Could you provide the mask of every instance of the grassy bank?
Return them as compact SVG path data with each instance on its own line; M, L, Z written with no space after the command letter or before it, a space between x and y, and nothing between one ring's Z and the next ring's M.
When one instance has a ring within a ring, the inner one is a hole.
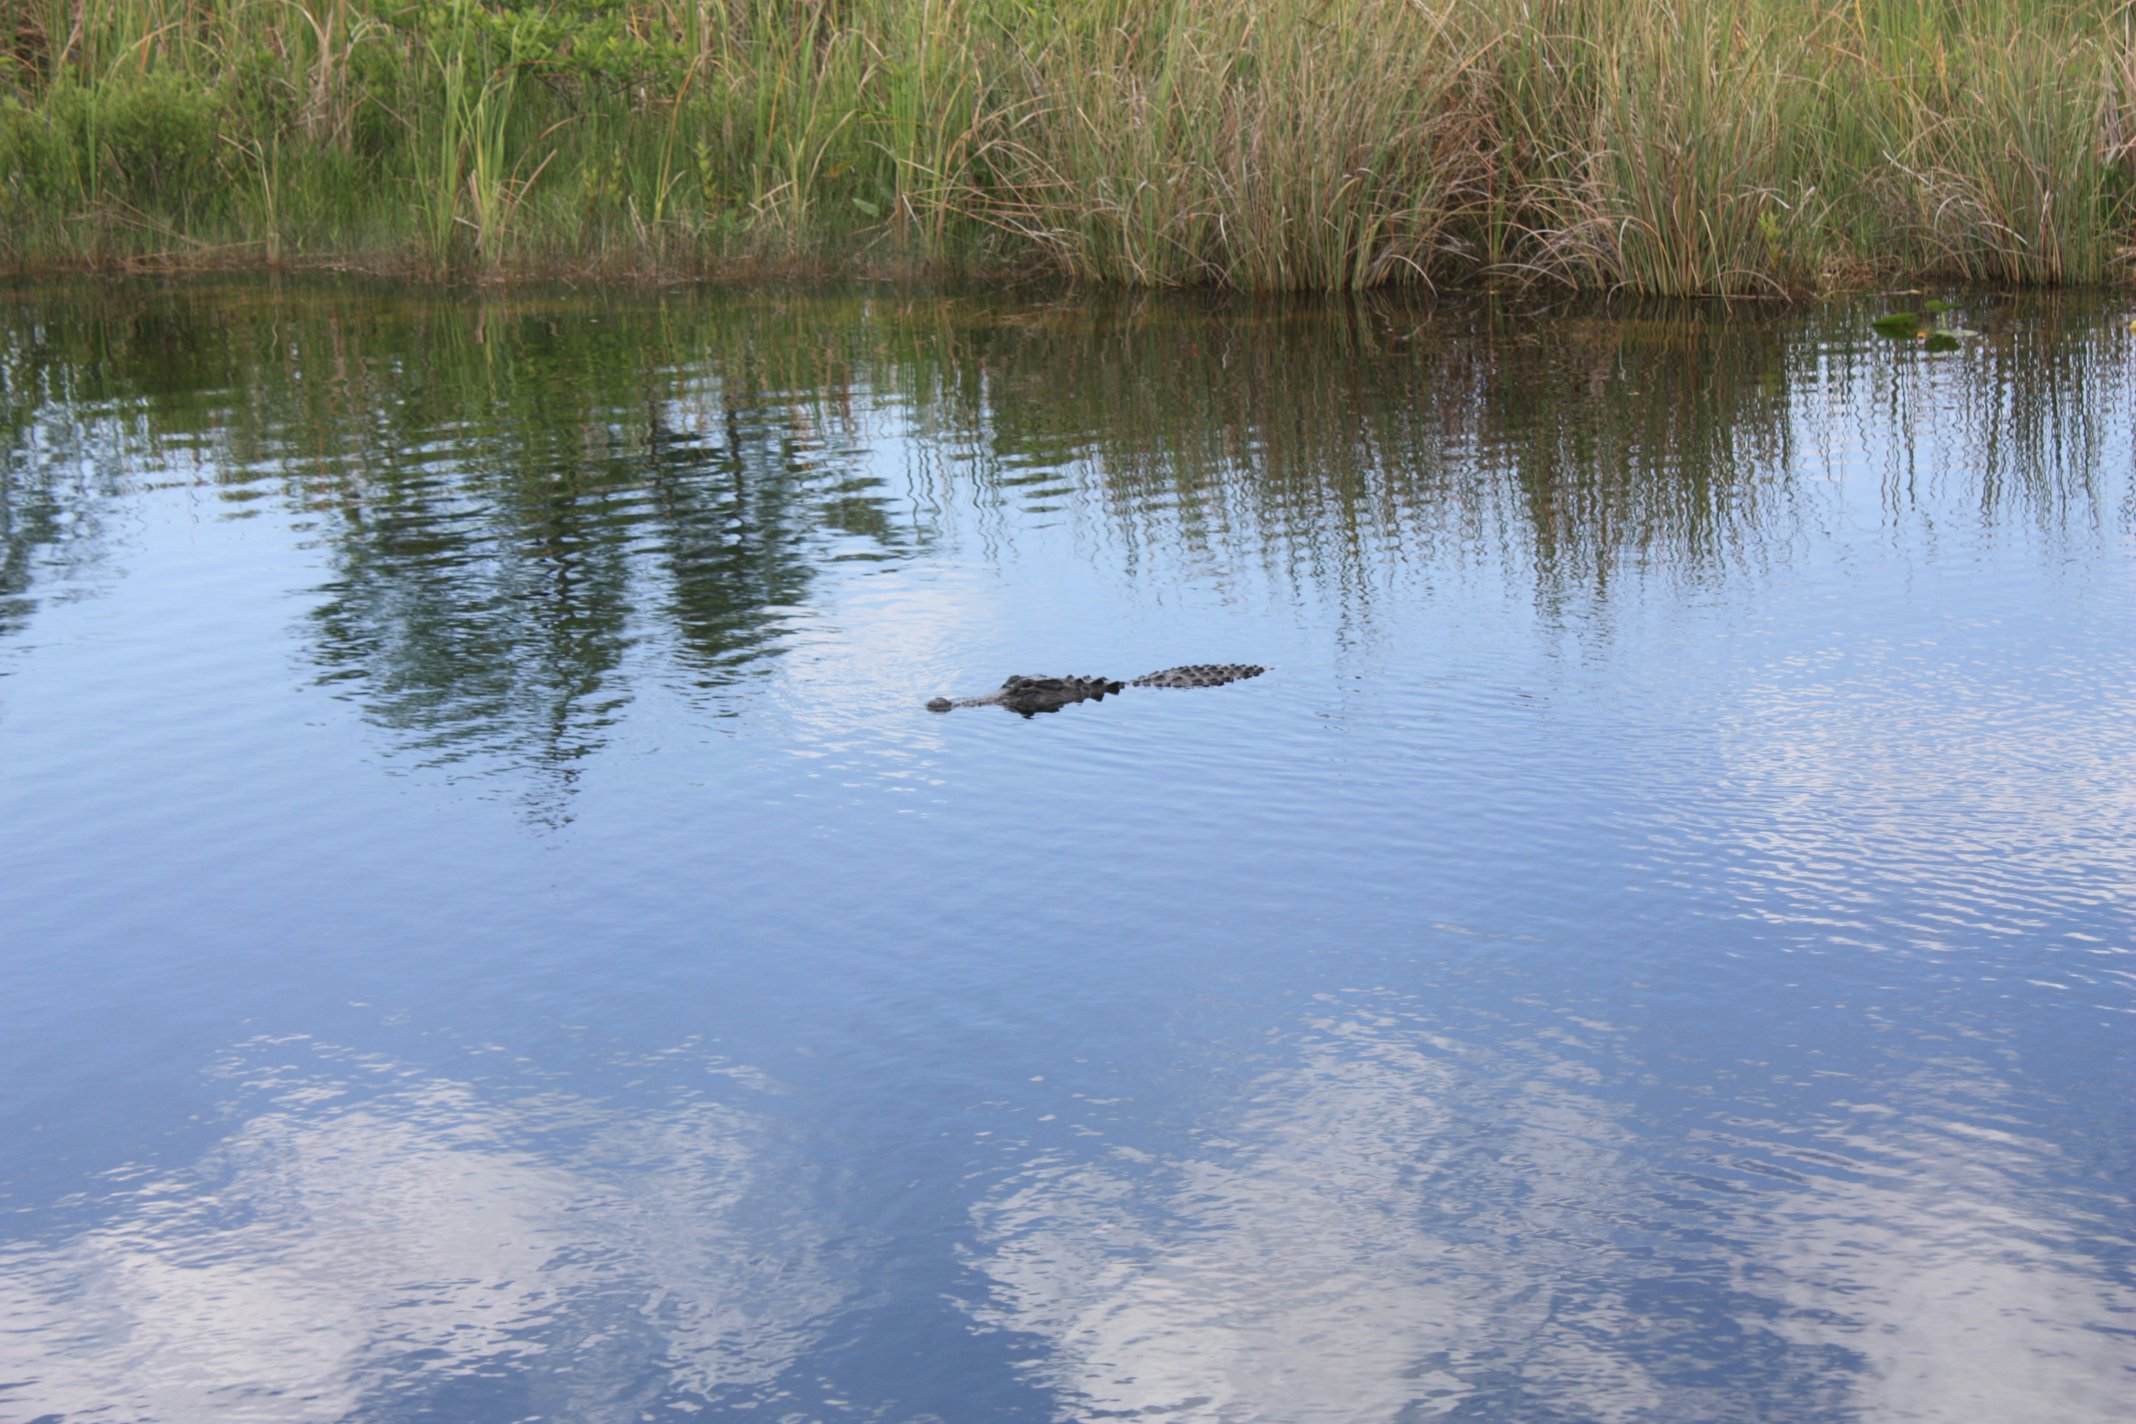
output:
M2025 284L2127 281L2136 252L2136 6L2120 0L1259 0L0 0L0 268L349 265L459 276L732 274L756 268L1049 272L1095 281L1304 290L1475 281L1684 293L1792 293L1893 276Z

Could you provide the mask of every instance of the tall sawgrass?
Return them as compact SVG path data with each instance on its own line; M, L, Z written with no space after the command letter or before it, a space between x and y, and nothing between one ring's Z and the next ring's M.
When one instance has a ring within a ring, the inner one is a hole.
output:
M994 182L973 194L973 209L1076 276L1154 284L1210 281L1264 289L1340 289L1429 279L1450 266L1489 157L1480 148L1475 83L1485 75L1493 40L1457 7L1419 4L1268 4L1247 0L1098 0L1056 11L1013 55L1014 113L993 153Z
M1482 280L1661 293L1790 293L1890 275L2027 283L2117 281L2136 258L2136 6L2122 0L1404 0L0 0L0 266L345 262L453 274L733 271L754 264L1047 271L1100 282L1330 290Z

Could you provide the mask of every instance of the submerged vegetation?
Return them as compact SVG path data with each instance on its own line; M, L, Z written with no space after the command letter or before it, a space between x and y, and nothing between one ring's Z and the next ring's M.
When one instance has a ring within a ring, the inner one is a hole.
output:
M1242 0L0 0L0 268L354 266L460 276L731 273L759 268L1047 272L1100 282L1318 290L1483 281L1667 294L1804 292L1892 275L2009 284L2121 281L2136 258L2136 6L2120 0Z

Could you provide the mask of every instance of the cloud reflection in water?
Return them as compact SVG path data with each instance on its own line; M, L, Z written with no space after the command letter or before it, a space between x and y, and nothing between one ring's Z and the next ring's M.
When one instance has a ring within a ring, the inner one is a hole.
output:
M1850 1419L1945 1421L2050 1419L2070 1424L2107 1424L2126 1419L2136 1387L2136 1286L2098 1256L2128 1241L2124 1202L2101 1202L2064 1188L2053 1212L2028 1184L2060 1156L2052 1144L2011 1129L2005 1092L1970 1064L1955 1061L1885 1088L1887 1098L1916 1104L1903 1114L1882 1103L1858 1103L1855 1123L1841 1125L1801 1155L1800 1189L1776 1198L1738 1230L1757 1249L1742 1263L1748 1283L1783 1306L1774 1328L1802 1348L1847 1352L1857 1363L1848 1376Z
M1529 1418L1560 1417L1550 1401L1580 1400L1582 1418L1603 1421L1649 1418L1662 1391L1645 1367L1609 1344L1631 1323L1612 1285L1586 1291L1609 1252L1607 1205L1623 1194L1626 1149L1602 1102L1582 1085L1588 1071L1570 1060L1529 1064L1522 1121L1494 1123L1479 1052L1354 1004L1315 1027L1296 1065L1265 1078L1232 1135L1194 1158L1162 1163L1125 1151L1110 1163L1043 1158L980 1210L981 1268L994 1284L984 1323L1042 1337L1049 1352L1036 1368L1064 1397L1063 1417L1160 1416L1181 1419L1377 1420L1442 1415L1508 1389L1531 1399Z
M814 1337L814 1323L839 1302L820 1227L793 1207L794 1176L768 1160L763 1120L689 1090L627 1111L572 1094L423 1075L388 1061L349 1058L302 1041L280 1045L286 1066L247 1084L250 1116L192 1168L139 1176L78 1235L8 1248L0 1259L0 1414L85 1420L327 1420L443 1411L455 1418L635 1419L654 1407L764 1394Z
M1955 1122L1948 1095L1926 1083L1894 1084L1880 1119L1835 1103L1813 1143L1789 1125L1746 1122L1735 1107L1680 1102L1674 1131L1624 1085L1641 1077L1622 1029L1574 1021L1533 1033L1505 1023L1458 1042L1426 1011L1380 996L1345 1000L1300 1040L1293 1065L1263 1077L1227 1132L1175 1157L1118 1147L1102 1158L1062 1147L1042 1153L977 1209L975 1266L988 1285L980 1325L1035 1338L1034 1375L1058 1394L1060 1419L1287 1420L1753 1421L1774 1418L1845 1421L2049 1418L2108 1424L2136 1378L2126 1321L2136 1317L2136 1293L2116 1278L2112 1217L2055 1185L2050 1145Z

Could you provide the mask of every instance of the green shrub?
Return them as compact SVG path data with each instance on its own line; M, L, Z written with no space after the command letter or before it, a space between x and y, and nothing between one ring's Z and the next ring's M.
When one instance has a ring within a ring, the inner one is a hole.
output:
M221 112L215 99L178 73L152 71L89 85L64 80L46 94L43 109L47 123L45 165L52 178L70 177L73 195L91 199L117 195L147 205L174 203L182 209L194 205L216 175Z

